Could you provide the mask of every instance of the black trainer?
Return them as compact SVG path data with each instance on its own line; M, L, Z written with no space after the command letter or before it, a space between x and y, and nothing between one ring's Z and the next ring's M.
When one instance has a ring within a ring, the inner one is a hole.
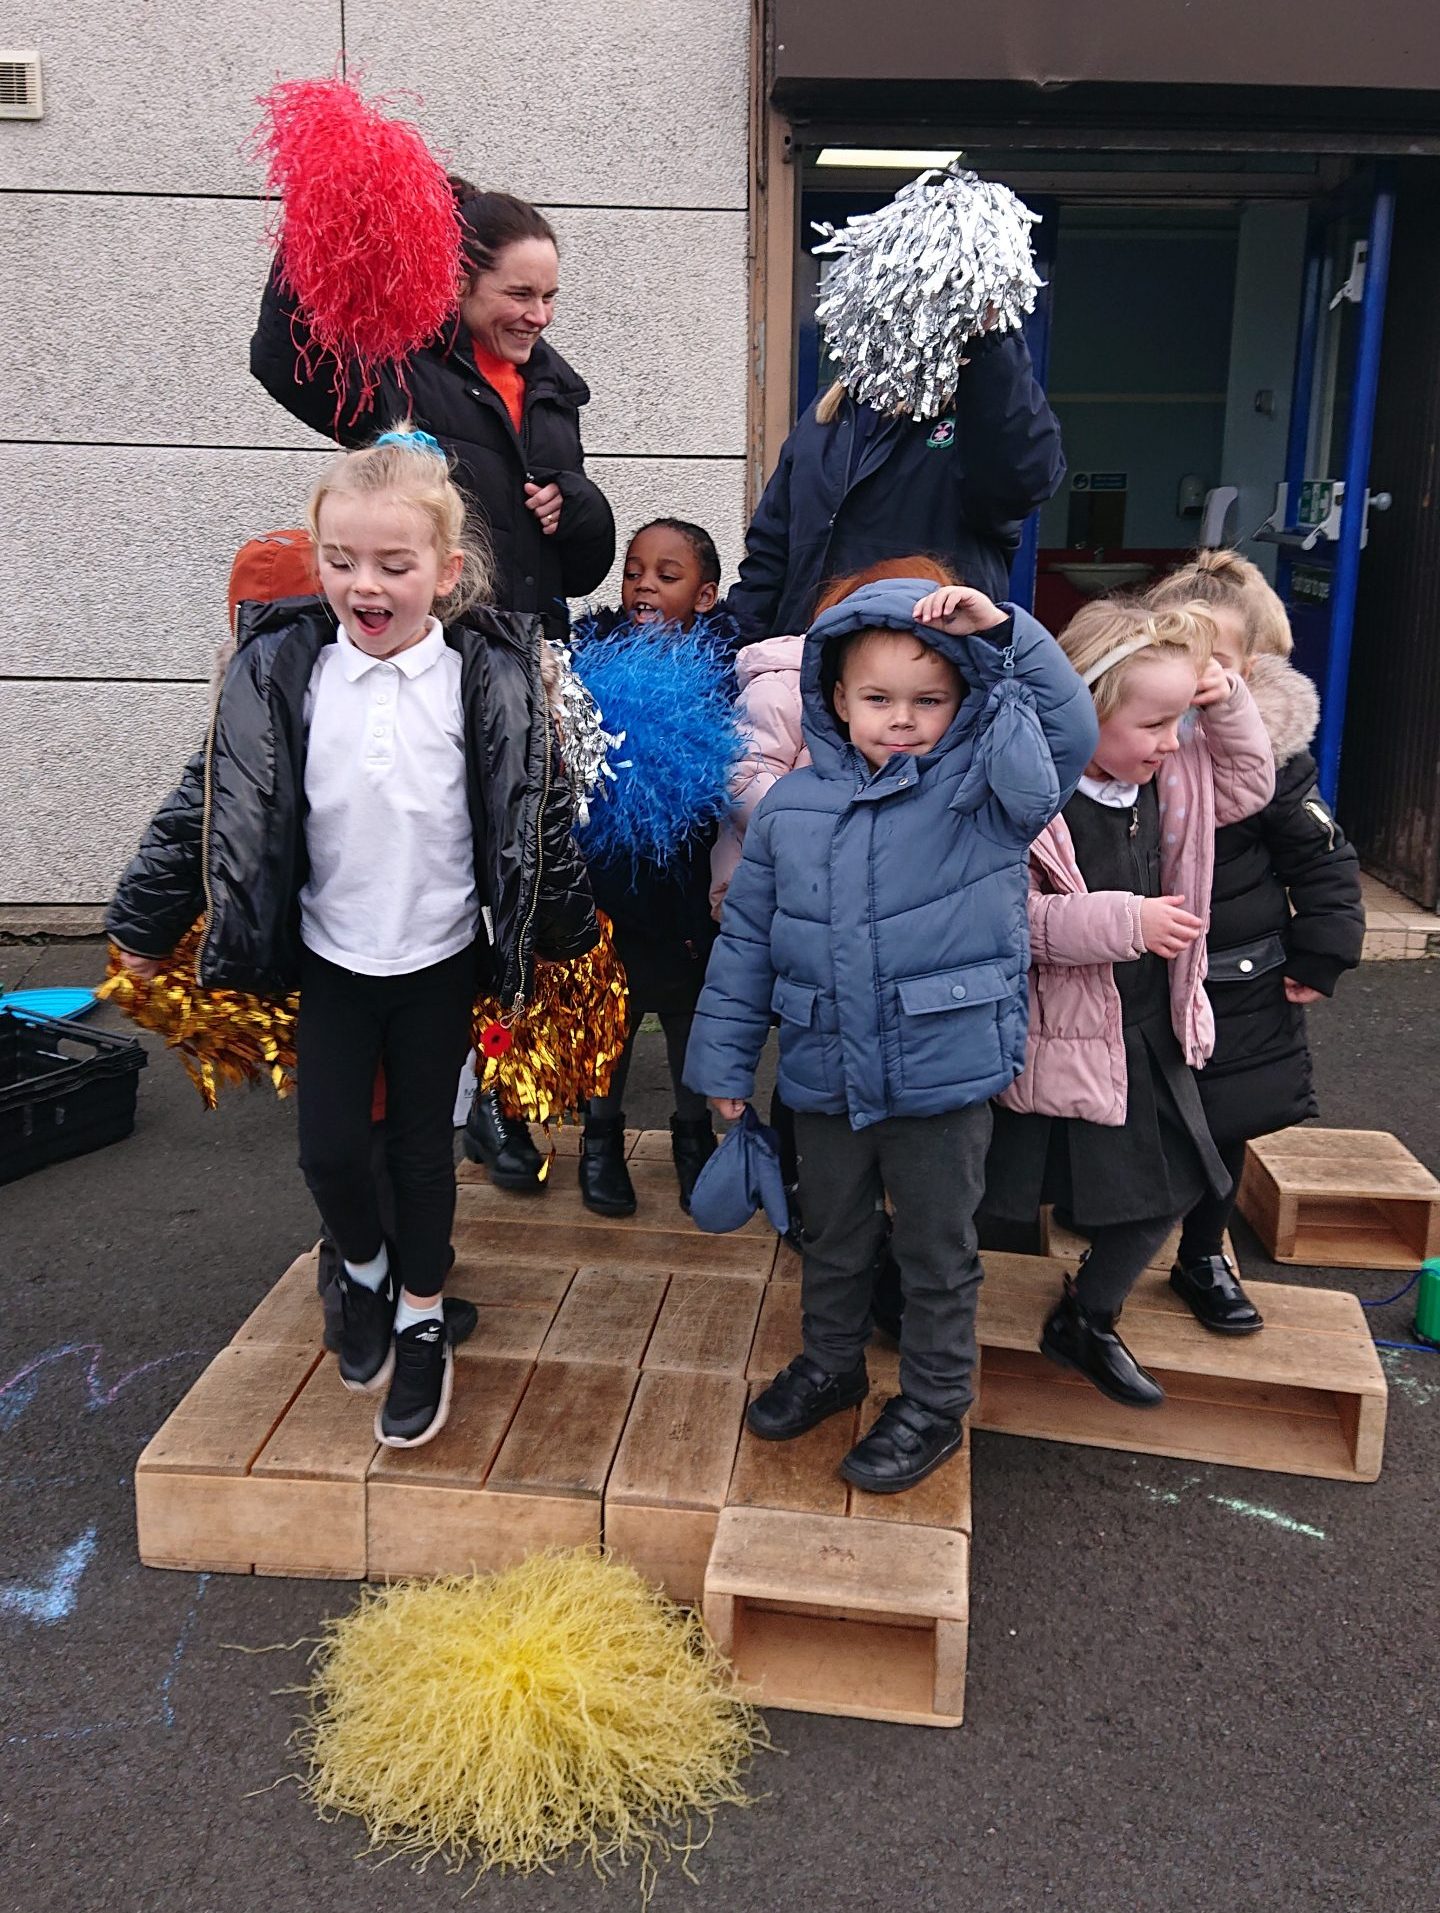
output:
M453 1348L468 1340L478 1326L478 1307L464 1298L445 1296L443 1303L443 1315L445 1331L449 1344Z
M578 1166L578 1177L583 1205L594 1213L608 1217L628 1217L636 1212L638 1199L625 1162L624 1118L617 1117L587 1118L583 1128Z
M887 1402L872 1428L839 1464L842 1477L867 1492L881 1494L900 1492L920 1483L964 1445L964 1422L935 1412L903 1393Z
M1063 1298L1046 1321L1039 1344L1042 1353L1056 1364L1078 1370L1106 1397L1128 1406L1151 1407L1160 1405L1165 1398L1162 1388L1135 1359L1115 1329L1116 1316L1089 1311L1078 1301L1071 1278L1066 1277Z
M527 1123L506 1116L494 1089L476 1093L464 1132L464 1150L470 1160L484 1163L495 1186L515 1193L542 1194L548 1185L549 1162L535 1146Z
M1227 1257L1222 1253L1192 1259L1188 1262L1175 1261L1169 1276L1170 1287L1188 1306L1204 1327L1218 1333L1236 1335L1253 1333L1263 1327L1263 1318L1242 1287L1237 1273Z
M394 1447L420 1446L438 1434L448 1418L453 1377L453 1351L443 1323L430 1318L412 1325L394 1336L394 1371L387 1398L375 1417L375 1435L382 1444Z
M862 1401L868 1393L868 1375L864 1361L846 1374L832 1375L803 1354L796 1357L749 1406L745 1423L757 1437L767 1440L787 1440L797 1437L829 1417Z
M345 1387L353 1392L371 1393L382 1389L390 1380L394 1365L393 1328L398 1292L393 1262L378 1290L372 1290L351 1278L341 1261L335 1283L340 1299L340 1332L337 1352L340 1377Z

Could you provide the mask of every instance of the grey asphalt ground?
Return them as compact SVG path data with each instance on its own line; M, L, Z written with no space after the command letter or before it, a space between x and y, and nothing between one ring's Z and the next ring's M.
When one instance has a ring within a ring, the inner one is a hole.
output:
M976 1437L972 1620L966 1725L952 1733L774 1713L777 1753L757 1763L758 1805L722 1815L690 1881L667 1874L652 1904L674 1909L1111 1913L1109 1909L1435 1909L1440 1756L1436 1484L1440 1477L1440 1355L1389 1356L1390 1422L1384 1477L1367 1488L983 1435ZM0 1190L0 1906L17 1909L143 1909L156 1913L361 1913L460 1908L468 1879L365 1862L355 1825L326 1825L283 1783L301 1653L246 1656L232 1647L297 1641L354 1600L352 1585L148 1571L136 1559L130 1470L150 1434L316 1228L294 1161L293 1112L266 1094L232 1094L207 1118L175 1061L151 1053L133 1138ZM1336 1126L1389 1128L1440 1170L1440 963L1368 964L1312 1022L1326 1120ZM565 1872L481 1882L465 1906L528 1913L637 1906L637 1882ZM0 948L5 983L94 982L98 945ZM658 1125L667 1113L660 1039L643 1038L630 1119ZM1382 1297L1395 1278L1330 1272L1320 1280ZM1409 1303L1377 1312L1377 1335L1407 1337ZM1273 1274L1243 1230L1240 1253L1250 1275Z

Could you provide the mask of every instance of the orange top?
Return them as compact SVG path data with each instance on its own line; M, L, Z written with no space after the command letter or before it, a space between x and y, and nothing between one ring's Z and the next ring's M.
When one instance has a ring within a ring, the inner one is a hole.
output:
M502 399L518 436L521 428L524 400L524 378L520 367L493 354L477 340L472 340L473 355L479 372Z

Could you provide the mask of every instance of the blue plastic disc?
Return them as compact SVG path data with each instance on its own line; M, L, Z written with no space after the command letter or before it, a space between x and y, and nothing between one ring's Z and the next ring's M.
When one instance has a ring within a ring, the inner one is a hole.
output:
M0 1010L9 1010L17 1014L63 1019L82 1016L94 1008L98 999L94 991L77 987L58 987L15 991L0 995Z

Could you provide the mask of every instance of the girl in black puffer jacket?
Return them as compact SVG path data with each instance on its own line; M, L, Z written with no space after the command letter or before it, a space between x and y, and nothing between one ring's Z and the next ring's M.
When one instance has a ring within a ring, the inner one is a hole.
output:
M335 461L311 496L309 519L324 596L247 606L207 739L148 828L106 917L126 967L153 976L197 917L205 920L196 966L200 985L278 996L300 989L296 1043L300 1164L341 1258L340 1380L354 1391L388 1391L376 1417L376 1438L393 1447L430 1441L447 1419L453 1363L441 1310L455 1202L451 1111L477 993L498 994L509 1010L524 1002L535 956L571 959L596 942L593 905L572 833L568 786L552 765L552 728L540 679L540 619L478 609L442 628L433 611L461 612L486 590L486 564L438 444L406 429ZM396 1214L393 1240L383 1234L371 1161L371 1096L380 1064L386 1077L386 1155Z
M1320 794L1310 745L1319 721L1319 698L1311 681L1287 661L1293 642L1283 604L1257 567L1231 550L1205 551L1149 594L1156 608L1199 599L1213 612L1221 636L1214 653L1225 667L1244 676L1270 736L1277 763L1276 795L1257 815L1217 831L1206 987L1216 1020L1216 1049L1198 1079L1209 1126L1235 1185L1226 1199L1206 1198L1187 1216L1171 1284L1206 1326L1227 1333L1249 1333L1262 1325L1224 1252L1223 1237L1233 1212L1247 1141L1317 1116L1304 1007L1332 994L1341 974L1361 961L1365 927L1357 856Z

